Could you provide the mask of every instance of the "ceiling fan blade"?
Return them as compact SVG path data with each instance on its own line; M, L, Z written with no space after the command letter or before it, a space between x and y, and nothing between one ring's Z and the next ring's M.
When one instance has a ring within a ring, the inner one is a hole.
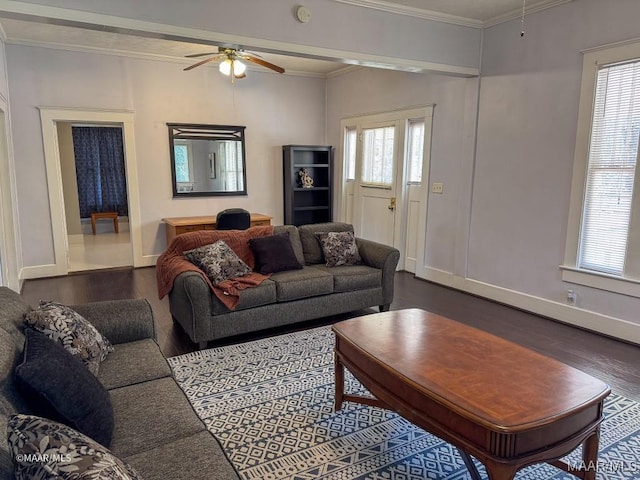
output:
M191 70L192 69L210 62L215 61L223 57L219 56L212 57L201 61L197 63L183 69L185 71Z
M284 68L278 66L266 61L251 55L243 55L242 58L270 69L275 71L279 73L283 73L285 72Z
M185 55L186 58L195 58L203 56L212 55L216 55L220 52L215 51L217 52L211 52L195 54Z

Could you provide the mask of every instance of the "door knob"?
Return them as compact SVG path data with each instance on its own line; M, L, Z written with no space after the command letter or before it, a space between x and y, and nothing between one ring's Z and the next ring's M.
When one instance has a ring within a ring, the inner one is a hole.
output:
M388 205L388 209L393 211L396 207L396 197L391 197L390 200L390 204Z

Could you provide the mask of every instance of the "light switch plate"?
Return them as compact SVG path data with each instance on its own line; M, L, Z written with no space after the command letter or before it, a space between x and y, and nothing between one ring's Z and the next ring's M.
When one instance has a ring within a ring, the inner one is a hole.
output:
M443 183L439 182L434 182L432 185L432 193L441 194L443 193Z

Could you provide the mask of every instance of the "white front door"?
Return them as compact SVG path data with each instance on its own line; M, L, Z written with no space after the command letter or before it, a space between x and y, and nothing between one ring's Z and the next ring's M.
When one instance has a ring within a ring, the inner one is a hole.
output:
M359 146L356 164L354 210L354 226L359 237L392 246L395 246L396 208L396 192L398 144L398 121L363 125L358 134Z

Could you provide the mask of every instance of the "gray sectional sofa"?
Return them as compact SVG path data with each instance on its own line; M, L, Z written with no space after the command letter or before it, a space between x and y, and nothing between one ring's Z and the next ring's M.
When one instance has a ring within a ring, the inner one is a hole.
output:
M145 480L168 479L176 480L211 479L238 480L238 476L224 454L215 438L209 433L172 377L172 373L155 340L154 320L150 306L146 300L119 300L71 306L88 320L113 344L115 349L100 366L98 378L108 391L114 412L115 425L110 450L133 467ZM29 406L28 401L16 387L13 375L14 368L22 361L24 342L23 315L31 309L18 294L5 287L0 287L0 480L14 479L13 467L8 449L6 430L9 417L15 413L39 414Z
M303 269L278 272L256 287L242 290L235 310L231 311L214 295L200 273L191 271L181 273L175 277L169 297L170 309L173 318L184 330L193 342L204 348L207 342L240 334L353 311L377 305L381 311L388 310L393 299L395 270L399 259L399 251L394 248L367 240L355 238L362 263L357 265L330 267L324 266L322 249L315 233L353 231L351 224L333 222L296 227L288 225L274 227L274 234L288 232L297 260L303 265Z

